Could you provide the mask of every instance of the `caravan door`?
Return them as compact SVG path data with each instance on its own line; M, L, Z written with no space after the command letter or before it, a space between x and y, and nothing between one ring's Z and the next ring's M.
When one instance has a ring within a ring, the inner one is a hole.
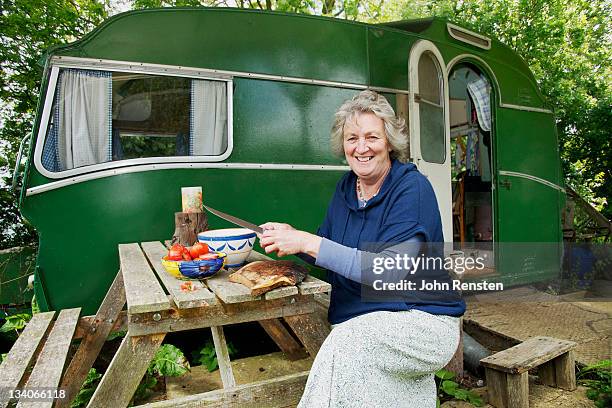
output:
M443 231L445 242L453 242L452 225L452 208L450 146L449 115L447 107L448 95L448 83L445 64L439 51L432 42L425 40L420 40L415 43L410 52L409 63L410 98L409 108L410 122L410 149L411 157L421 173L427 176L432 185L436 195L442 219Z

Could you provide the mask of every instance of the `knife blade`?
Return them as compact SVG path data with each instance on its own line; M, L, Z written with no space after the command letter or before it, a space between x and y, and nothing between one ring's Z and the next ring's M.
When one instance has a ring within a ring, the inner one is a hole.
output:
M260 227L252 223L246 221L239 218L217 210L205 205L202 206L210 212L221 218L234 224L253 231L259 234L263 234L264 230Z

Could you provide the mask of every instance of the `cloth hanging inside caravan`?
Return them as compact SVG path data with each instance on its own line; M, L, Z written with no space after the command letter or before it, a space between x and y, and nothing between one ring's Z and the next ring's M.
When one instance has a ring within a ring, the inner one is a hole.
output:
M221 155L227 148L227 106L226 87L225 83L215 81L193 80L191 90L190 136L190 155Z
M475 105L479 124L482 129L486 131L491 131L491 117L490 94L490 88L488 82L485 78L481 77L468 83L467 86L468 91Z
M53 123L50 129L49 136L46 142L43 157L43 164L48 170L59 171L103 162L111 160L111 117L112 117L110 96L112 91L111 74L107 72L84 70L68 69L62 71L59 76L55 102Z

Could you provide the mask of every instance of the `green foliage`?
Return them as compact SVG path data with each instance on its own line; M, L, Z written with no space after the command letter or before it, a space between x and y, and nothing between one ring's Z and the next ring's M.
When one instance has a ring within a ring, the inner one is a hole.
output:
M25 328L26 325L32 317L32 315L25 313L18 314L12 315L5 317L5 322L0 328L0 333L6 333L14 331L17 333Z
M71 403L71 408L79 408L86 407L94 392L97 386L102 375L98 373L95 368L91 368L88 373L86 378L79 392L75 398Z
M133 401L139 401L146 397L158 383L158 378L164 376L178 377L190 371L190 366L182 351L174 345L168 344L163 344L157 351L134 395Z
M163 344L158 350L155 356L147 370L147 373L151 375L179 377L190 370L190 366L182 351L174 345L168 344Z
M32 296L31 305L32 315L34 315L40 313L40 308L36 299L36 296L34 295Z
M196 365L202 365L206 366L207 370L211 372L215 371L218 367L218 363L215 349L213 344L211 341L207 341L203 347L199 349L194 350L192 353L193 360ZM230 341L227 343L228 353L231 358L237 354L237 350Z
M578 372L578 382L583 385L589 388L586 393L587 397L594 401L596 407L601 408L612 406L612 360L603 360L595 364L585 367Z
M248 9L269 10L314 15L322 15L352 20L359 20L375 21L381 17L381 13L384 1L356 0L324 0L320 1L306 0L237 0L231 2L228 0L134 0L130 3L134 9L141 9L165 7L182 7L186 6L193 7L203 6L222 7L235 7Z
M116 331L118 332L113 332L109 334L106 341L110 341L119 338L124 338L127 333L127 331Z
M453 380L455 377L455 373L442 369L437 371L435 375L439 383L438 388L438 407L439 405L439 399L446 396L455 399L469 402L471 404L477 407L483 406L483 401L481 397L475 393L469 390L461 388L459 384Z

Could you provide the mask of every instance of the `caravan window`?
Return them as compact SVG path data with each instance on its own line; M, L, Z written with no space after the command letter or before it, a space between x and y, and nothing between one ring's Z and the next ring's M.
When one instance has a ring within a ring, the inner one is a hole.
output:
M131 72L111 72L75 69L61 69L58 77L48 130L43 149L42 164L48 171L57 172L119 160L183 156L219 156L226 152L228 145L228 113L227 83L222 81L151 75Z
M441 70L434 56L431 52L427 51L421 55L418 63L419 105L420 139L421 153L423 160L432 163L444 163L446 148L445 144L444 113L442 86L443 82Z

